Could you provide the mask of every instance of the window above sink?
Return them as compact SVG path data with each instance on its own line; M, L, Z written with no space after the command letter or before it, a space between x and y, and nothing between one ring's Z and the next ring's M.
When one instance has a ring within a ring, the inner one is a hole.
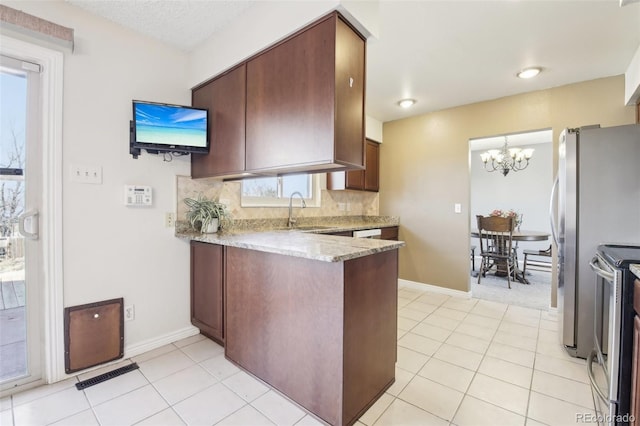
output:
M288 207L291 194L297 191L302 194L307 207L320 207L320 176L317 174L299 174L295 175L290 175L249 179L244 179L241 183L241 207ZM293 207L300 207L296 202Z

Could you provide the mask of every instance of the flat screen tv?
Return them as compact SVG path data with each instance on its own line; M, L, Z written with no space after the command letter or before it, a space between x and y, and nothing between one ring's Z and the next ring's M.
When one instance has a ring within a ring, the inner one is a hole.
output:
M204 153L208 153L210 145L208 127L208 110L186 106L140 101L134 100L133 104L132 143L133 148L144 149L150 152Z

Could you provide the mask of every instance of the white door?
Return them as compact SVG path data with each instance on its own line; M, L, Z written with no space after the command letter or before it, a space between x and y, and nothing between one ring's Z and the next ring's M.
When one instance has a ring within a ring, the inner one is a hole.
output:
M42 345L43 314L42 247L39 237L39 213L42 203L42 172L40 67L39 65L2 55L0 61L0 245L0 390L4 391L41 380L44 349Z

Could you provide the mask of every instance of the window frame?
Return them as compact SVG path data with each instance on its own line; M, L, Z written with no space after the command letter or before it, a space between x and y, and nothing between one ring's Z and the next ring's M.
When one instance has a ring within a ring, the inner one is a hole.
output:
M243 195L243 188L244 180L250 180L245 178L241 183L240 194L240 201L241 207L284 207L288 208L290 197L285 197L282 195L283 183L283 179L286 175L284 176L276 176L277 180L277 193L276 197L256 197ZM308 198L304 198L307 207L320 207L321 203L321 194L319 174L307 174L309 178L309 191L312 197Z

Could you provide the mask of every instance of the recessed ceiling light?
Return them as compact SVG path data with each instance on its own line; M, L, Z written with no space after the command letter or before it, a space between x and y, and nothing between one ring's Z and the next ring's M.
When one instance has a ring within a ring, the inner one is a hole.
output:
M409 99L403 99L398 102L398 105L403 108L408 108L414 105L417 101L415 99L411 99L407 98Z
M517 74L517 77L524 79L526 79L531 78L536 76L540 73L542 69L539 67L532 67L524 69Z

